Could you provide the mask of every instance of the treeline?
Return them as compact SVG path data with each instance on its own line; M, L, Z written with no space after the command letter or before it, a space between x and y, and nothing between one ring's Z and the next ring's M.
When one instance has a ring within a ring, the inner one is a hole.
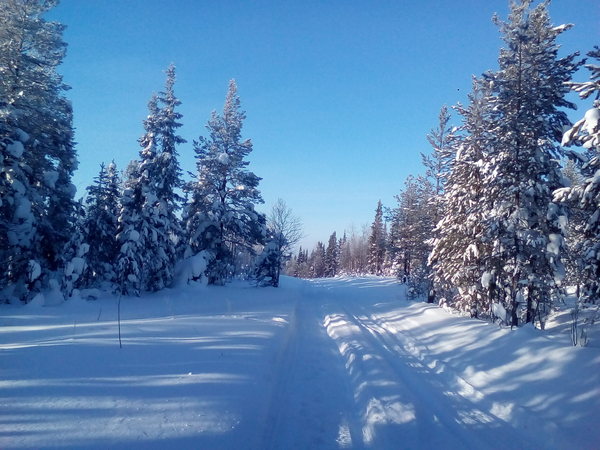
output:
M101 288L136 296L145 291L156 291L173 284L176 277L219 285L237 274L255 277L260 284L276 286L285 252L299 238L298 223L282 201L276 205L269 219L254 208L263 201L258 188L260 178L248 169L247 157L253 149L251 141L241 136L245 113L241 108L235 81L230 82L222 113L212 112L204 134L192 143L197 163L193 181L184 182L178 160L178 146L186 141L176 132L181 126L180 102L174 92L175 66L168 67L164 89L150 98L147 117L143 122L145 132L139 139L139 155L121 174L113 163L102 165L84 200L75 201L75 188L70 180L78 163L73 141L72 108L64 94L67 89L56 69L64 57L66 45L62 39L63 25L44 20L43 15L57 2L36 0L3 0L0 9L0 262L0 302L27 301L48 291L55 297L69 296L85 288ZM261 258L254 257L264 249Z
M576 285L580 306L600 303L600 100L600 51L597 47L588 53L588 64L576 53L559 58L557 38L572 26L553 26L548 15L548 1L532 7L532 0L511 2L509 18L504 22L495 17L504 45L499 54L498 69L474 78L468 104L452 107L460 122L451 127L450 110L442 107L438 126L427 136L433 151L423 157L426 175L408 179L397 198L397 205L384 214L379 203L369 235L362 237L360 273L393 274L408 282L413 293L427 296L428 300L444 302L475 317L483 317L513 325L535 322L543 326L552 304L563 299L565 285ZM321 263L328 253L320 243L315 250L298 254L290 266L290 272L299 276L331 276L352 271L342 262L343 242L337 241L337 272ZM570 123L563 109L576 107L564 97L572 90L578 93L582 99L595 98L591 107L574 126ZM571 77L583 64L591 73L589 81L574 82ZM580 151L564 147L583 146Z

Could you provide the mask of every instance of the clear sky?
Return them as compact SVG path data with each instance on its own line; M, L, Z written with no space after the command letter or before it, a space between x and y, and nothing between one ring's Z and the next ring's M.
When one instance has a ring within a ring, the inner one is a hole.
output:
M304 246L327 240L329 234L372 222L378 199L390 207L408 175L422 173L420 153L430 151L425 135L435 126L440 107L466 101L472 76L497 67L497 55L502 43L491 19L494 12L506 19L508 0L364 0L231 1L185 0L63 0L49 17L67 25L68 56L59 70L72 88L67 94L73 103L80 164L74 179L79 197L97 174L100 162L114 160L122 170L131 159L137 158L147 103L152 93L163 89L166 67L173 62L177 67L176 93L183 103L179 111L184 115L181 135L189 141L178 149L183 170L195 171L191 141L204 133L211 110L222 110L229 78L236 78L243 109L248 113L243 135L254 143L250 168L263 179L260 186L265 202L259 209L267 212L278 197L284 199L304 223ZM600 2L596 0L554 0L550 9L554 24L575 23L560 39L565 52L579 50L584 53L600 43ZM587 78L587 73L579 72L578 79Z

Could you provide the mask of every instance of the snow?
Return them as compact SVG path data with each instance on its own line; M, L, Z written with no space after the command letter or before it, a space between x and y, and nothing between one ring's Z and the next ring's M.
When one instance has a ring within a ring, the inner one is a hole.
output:
M548 235L549 241L547 244L546 249L547 253L557 258L560 252L562 244L562 235L553 233Z
M600 110L596 108L591 108L585 113L584 117L585 121L584 130L591 134L595 132L598 129L600 121Z
M23 144L19 141L14 141L7 145L6 149L9 154L15 158L20 158L24 152L24 148Z
M434 305L406 301L404 286L389 278L341 278L306 281L283 277L279 289L260 289L238 281L222 288L195 283L136 298L121 298L122 350L117 343L117 298L105 294L92 301L70 300L57 307L43 307L43 294L37 307L6 305L0 306L0 350L4 356L0 371L0 448L68 447L73 448L307 448L447 449L482 448L595 448L600 440L596 411L600 410L600 350L592 340L589 347L571 347L567 323L544 332L528 327L515 330L455 315Z
M28 142L30 138L29 134L23 130L19 128L16 128L15 131L17 135L18 140L24 143Z
M211 258L211 257L208 251L202 251L197 254L187 258L178 264L175 270L176 285L181 286L186 284L191 280L197 280L202 278L205 271Z
M137 230L131 229L130 228L128 235L128 239L129 241L138 242L140 238L140 234Z
M16 202L17 202L17 206L14 213L15 218L21 219L25 222L33 220L31 210L31 203L28 198L22 197L17 197Z
M59 175L57 171L53 170L48 170L43 173L44 184L48 187L54 190L57 179L58 180Z
M493 278L493 274L491 272L487 271L482 274L481 283L481 285L485 288L489 288Z
M86 263L84 258L78 257L74 257L66 266L65 271L65 275L68 276L75 274L80 275L82 274Z
M224 152L220 153L219 153L217 157L218 162L224 165L225 165L229 164L230 160L230 158L228 154Z
M29 275L29 281L32 282L36 280L40 277L41 273L41 268L40 264L36 261L34 260L30 260L28 265Z

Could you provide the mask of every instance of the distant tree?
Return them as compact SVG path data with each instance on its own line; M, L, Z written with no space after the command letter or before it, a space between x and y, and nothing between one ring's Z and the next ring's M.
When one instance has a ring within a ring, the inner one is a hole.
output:
M369 271L372 274L379 275L383 275L386 251L386 236L383 219L383 209L381 201L379 199L377 206L374 220L371 226L371 232L368 243L369 247L368 251Z
M246 168L249 163L246 159L252 149L251 140L242 140L241 133L245 113L241 110L235 81L231 80L222 116L214 112L207 126L209 137L200 137L194 144L198 171L196 180L188 185L191 200L185 212L187 243L186 255L190 256L205 250L209 258L207 276L209 284L223 284L232 274L236 252L242 251L253 254L253 247L264 242L266 232L264 215L255 211L255 206L263 201L258 188L260 178Z
M321 278L326 276L326 251L325 247L323 243L319 241L316 246L311 253L309 258L310 276L312 278Z
M397 208L393 211L391 220L389 250L397 258L393 265L398 268L397 276L404 281L409 282L415 295L421 295L429 290L428 278L429 274L428 257L431 247L429 242L434 226L430 201L433 195L433 186L426 178L409 176L406 181L404 190L396 197L398 204Z
M255 263L255 271L254 276L259 286L264 286L278 287L279 285L280 270L282 257L277 245L277 241L275 237L269 236L262 252L258 256Z
M291 273L293 276L303 278L308 278L311 276L310 272L309 263L309 259L308 250L303 250L301 246L298 253L296 259L295 266L293 266L293 270Z
M344 231L343 235L338 241L338 265L340 274L351 274L352 256L351 251L346 231Z
M302 225L299 218L294 216L293 212L282 199L279 199L273 206L267 220L267 227L268 233L267 243L257 262L257 276L260 285L267 285L278 287L279 283L280 273L283 266L291 257L291 252L294 246L299 242L302 237Z
M337 275L338 271L339 252L336 232L334 231L330 236L327 247L325 253L325 264L324 277L334 277Z

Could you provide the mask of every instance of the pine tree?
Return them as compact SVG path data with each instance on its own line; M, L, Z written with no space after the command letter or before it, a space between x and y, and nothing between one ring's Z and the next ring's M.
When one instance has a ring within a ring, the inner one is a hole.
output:
M252 149L251 140L242 140L241 133L245 114L241 109L235 81L231 80L222 116L214 112L206 127L210 134L194 142L198 170L197 179L187 187L192 197L185 213L187 244L186 257L204 251L210 256L207 274L208 284L223 284L232 274L236 252L242 251L253 254L253 245L262 243L265 236L265 216L255 211L255 205L263 202L258 187L260 178L246 168L249 163L246 159Z
M558 59L556 39L568 26L553 27L549 22L547 1L530 10L531 0L511 2L511 10L507 23L496 19L507 47L500 51L498 72L485 74L486 79L493 83L494 101L494 147L483 168L483 195L490 201L491 209L485 224L484 239L493 247L492 264L495 268L494 279L497 299L510 310L512 325L518 325L521 306L526 310L525 322L533 322L536 314L542 323L549 299L558 293L556 281L564 271L560 259L563 244L564 208L552 203L552 191L562 185L558 162L561 152L556 142L562 135L562 127L569 124L566 114L557 108L574 106L563 98L569 88L565 85L578 66L573 55Z
M582 278L585 282L582 294L582 302L600 303L600 151L600 66L596 64L589 64L585 67L591 72L590 81L578 83L570 83L571 88L577 92L584 99L596 95L592 108L585 113L584 118L580 120L569 130L565 133L562 141L563 145L581 144L587 150L586 154L581 154L571 151L570 155L580 161L582 181L566 189L561 189L556 192L556 199L560 201L574 206L579 211L585 224L582 231L582 240L580 244L581 264L583 268ZM600 61L600 48L596 47L587 54L592 58Z
M62 40L63 25L44 20L43 15L56 5L56 1L29 0L4 0L0 9L0 188L0 226L2 249L0 253L3 262L0 274L0 286L11 284L17 297L26 300L30 297L30 291L39 279L49 280L50 274L59 268L64 245L68 242L73 226L75 203L73 198L75 191L70 178L78 165L73 142L72 111L70 103L63 94L68 88L55 70L65 56L66 45Z
M371 233L369 237L368 261L369 267L369 273L381 276L383 273L386 251L386 234L384 229L383 214L383 209L381 201L379 199L377 206L374 221L371 227Z

